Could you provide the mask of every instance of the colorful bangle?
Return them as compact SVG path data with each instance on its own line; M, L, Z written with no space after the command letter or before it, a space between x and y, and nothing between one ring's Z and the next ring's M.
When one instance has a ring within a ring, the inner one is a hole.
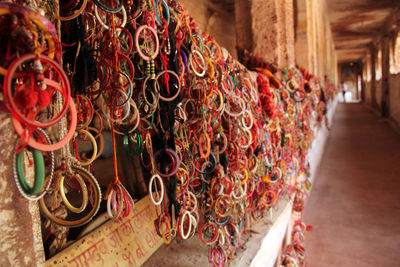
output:
M179 95L181 86L180 85L179 78L177 74L173 71L169 70L166 70L159 72L154 80L154 88L159 88L159 84L158 79L163 75L167 75L171 74L176 78L177 84L177 88L175 94L170 97L165 97L162 95L160 90L158 90L158 94L159 98L160 99L166 102L172 101L173 100Z
M158 36L155 30L151 27L146 25L142 25L136 30L135 37L135 43L136 49L140 56L144 59L148 61L152 60L156 58L159 52L159 41ZM146 51L147 53L145 54L140 45L139 42L140 32L147 30L154 36L155 47L154 51Z
M93 1L95 4L96 5L95 8L98 7L104 11L108 13L114 14L119 12L124 6L123 4L123 0L119 0L119 4L116 8L112 8L108 7L105 5L99 0L93 0Z
M73 19L79 16L85 10L88 0L82 0L82 2L81 6L78 10L74 11L74 13L68 16L63 17L56 14L53 14L53 17L56 19L63 21L68 21Z
M123 16L121 24L119 26L123 28L126 25L127 21L127 15L125 7L122 4L121 7L118 11L114 12L107 12L109 13L113 13L111 14L117 13L120 11L122 12L122 16ZM95 16L97 20L104 29L109 30L110 28L110 26L109 26L101 19L99 14L97 4L94 9L95 13ZM98 0L92 0L96 2ZM100 9L104 10L100 7ZM106 12L108 11L104 11ZM121 1L122 3L122 0Z
M137 144L135 149L131 149L131 145L134 143L133 139L131 135L124 135L123 138L123 148L128 155L132 156L136 156L141 154L143 150L142 136L141 135L140 131L137 129L135 129L136 139L136 144Z
M166 12L166 20L165 20L167 25L169 24L170 20L170 14L169 9L167 3L163 0L162 1L162 5L163 5ZM164 25L164 22L160 19L158 11L158 5L160 1L161 0L155 0L155 7L157 22L158 20L159 24Z
M98 151L97 143L95 139L91 133L89 131L85 130L82 129L82 130L77 131L77 134L82 134L87 137L88 137L92 144L93 149L92 156L88 159L85 161L79 161L78 159L78 164L82 166L87 166L91 164L97 157ZM78 151L75 152L78 153Z

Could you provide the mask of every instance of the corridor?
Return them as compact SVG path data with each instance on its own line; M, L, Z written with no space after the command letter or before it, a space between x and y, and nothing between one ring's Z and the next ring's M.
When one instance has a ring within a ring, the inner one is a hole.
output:
M399 266L400 238L400 136L383 120L361 104L339 104L335 116L322 161L313 186L310 198L306 207L304 221L314 227L313 231L307 233L306 240L309 267L332 266Z

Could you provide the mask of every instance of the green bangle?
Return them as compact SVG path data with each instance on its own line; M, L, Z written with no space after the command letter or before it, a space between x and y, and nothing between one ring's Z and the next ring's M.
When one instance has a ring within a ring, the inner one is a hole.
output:
M123 148L128 155L131 156L136 156L142 153L143 150L142 137L140 132L137 128L135 131L137 138L137 144L134 150L132 147L133 144L131 136L125 135L123 137Z
M39 193L42 189L44 183L45 175L45 168L44 159L41 151L35 149L34 148L32 152L33 154L35 169L35 177L33 187L30 186L25 177L23 163L23 154L24 152L22 151L16 155L17 172L17 176L20 182L22 189L28 194L34 195Z
M151 120L148 127L144 128L142 124L140 126L142 130L142 131L146 131L151 129L154 122L154 116L155 118L154 111L151 116Z

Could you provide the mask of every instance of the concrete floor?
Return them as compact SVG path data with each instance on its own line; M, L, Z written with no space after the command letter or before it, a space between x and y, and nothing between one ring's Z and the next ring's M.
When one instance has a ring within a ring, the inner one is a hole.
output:
M321 164L314 183L310 198L307 204L304 216L305 223L314 226L314 230L307 233L306 240L309 267L344 266L400 266L400 136L389 127L387 122L377 116L360 104L339 104L337 110Z

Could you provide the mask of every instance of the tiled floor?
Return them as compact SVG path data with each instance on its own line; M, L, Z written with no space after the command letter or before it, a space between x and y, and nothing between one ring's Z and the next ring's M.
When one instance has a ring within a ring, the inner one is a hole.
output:
M314 226L314 230L307 233L306 240L309 267L343 266L400 266L400 136L389 127L387 122L378 117L369 110L360 104L339 104L336 113L324 155L305 211L304 222Z

